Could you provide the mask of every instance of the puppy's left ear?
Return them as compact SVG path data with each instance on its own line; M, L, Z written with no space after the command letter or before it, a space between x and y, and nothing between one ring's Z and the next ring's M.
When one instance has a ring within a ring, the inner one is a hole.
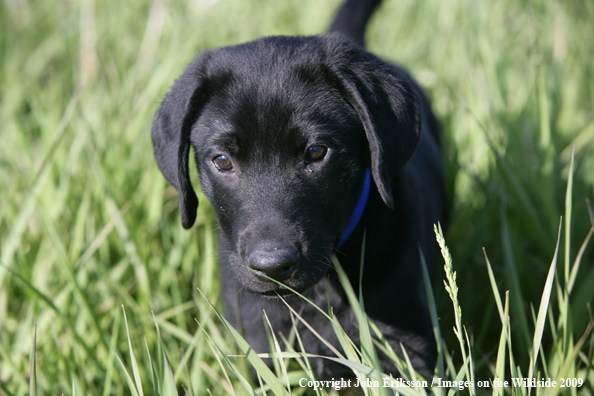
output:
M189 229L195 222L198 204L198 200L190 181L188 164L189 158L191 129L201 112L208 93L207 83L204 73L209 53L203 53L193 61L176 81L165 97L155 117L152 127L152 137L155 157L158 165L165 178L177 189L179 196L180 217L184 228Z
M374 181L383 200L388 207L393 208L392 179L398 170L403 167L413 154L420 140L421 128L421 105L417 89L409 76L404 71L381 60L352 43L341 39L341 46L333 48L339 61L329 64L339 88L356 111L363 125L369 146L371 159L371 168Z

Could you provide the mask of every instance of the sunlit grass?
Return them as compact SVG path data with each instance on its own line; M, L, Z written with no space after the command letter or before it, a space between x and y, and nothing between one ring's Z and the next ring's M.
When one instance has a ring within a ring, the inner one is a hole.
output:
M241 42L270 34L312 34L324 31L339 1L287 0L271 3L233 0L172 2L58 1L31 2L23 0L0 2L0 394L183 394L259 394L261 385L269 394L306 391L296 385L301 377L313 379L307 357L290 350L301 342L296 333L287 345L283 339L273 340L276 358L293 352L294 360L278 360L271 376L256 360L234 357L247 351L237 334L230 334L213 307L220 309L216 228L214 213L201 193L197 225L188 233L180 227L175 190L167 184L154 163L149 131L153 115L167 89L199 50ZM594 253L591 245L594 217L585 200L594 198L594 71L592 67L594 3L544 0L481 2L467 0L386 1L369 27L368 48L407 67L429 94L444 128L444 151L451 216L443 237L451 255L458 301L452 302L441 281L449 276L436 270L430 306L441 357L436 374L442 378L507 379L520 376L586 379L578 394L594 394L593 345L591 303L594 299ZM340 336L339 357L361 374L381 378L374 355L376 349L392 354L366 319L354 285L351 297L364 338L359 346ZM491 388L486 393L524 395L527 389ZM251 381L249 364L260 367L262 383ZM395 363L407 379L419 378L395 357ZM539 391L572 395L576 390L556 388ZM409 389L404 394L424 393L423 389ZM431 389L439 395L449 393L440 387Z

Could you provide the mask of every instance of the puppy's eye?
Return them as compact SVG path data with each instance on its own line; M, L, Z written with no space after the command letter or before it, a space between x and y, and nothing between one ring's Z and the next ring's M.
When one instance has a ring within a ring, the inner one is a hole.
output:
M233 170L233 164L230 158L225 155L219 155L215 157L212 160L216 168L220 171L229 171Z
M319 145L309 147L306 151L305 156L305 161L309 163L323 160L327 152L327 147Z

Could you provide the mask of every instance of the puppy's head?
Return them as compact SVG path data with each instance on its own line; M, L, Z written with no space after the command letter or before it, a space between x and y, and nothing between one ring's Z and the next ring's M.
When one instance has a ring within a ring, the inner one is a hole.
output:
M183 227L190 228L195 220L198 201L189 179L188 162L190 145L194 147L202 188L217 213L221 234L234 278L248 291L271 295L280 288L259 273L273 278L297 290L303 290L319 281L330 266L330 256L341 236L358 201L366 171L370 169L377 190L388 207L393 208L391 178L411 156L419 140L420 128L420 104L415 88L404 73L380 60L338 34L312 37L271 37L240 45L204 52L193 61L176 81L157 112L151 131L157 163L168 181L178 189L180 211Z

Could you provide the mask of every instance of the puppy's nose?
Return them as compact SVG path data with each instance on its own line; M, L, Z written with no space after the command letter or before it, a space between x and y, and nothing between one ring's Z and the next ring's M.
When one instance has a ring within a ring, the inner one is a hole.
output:
M289 278L296 268L296 264L299 256L299 253L296 247L291 245L286 245L265 243L255 246L249 254L248 261L250 268L260 272L269 277L281 282ZM264 277L259 277L263 280L267 279Z

